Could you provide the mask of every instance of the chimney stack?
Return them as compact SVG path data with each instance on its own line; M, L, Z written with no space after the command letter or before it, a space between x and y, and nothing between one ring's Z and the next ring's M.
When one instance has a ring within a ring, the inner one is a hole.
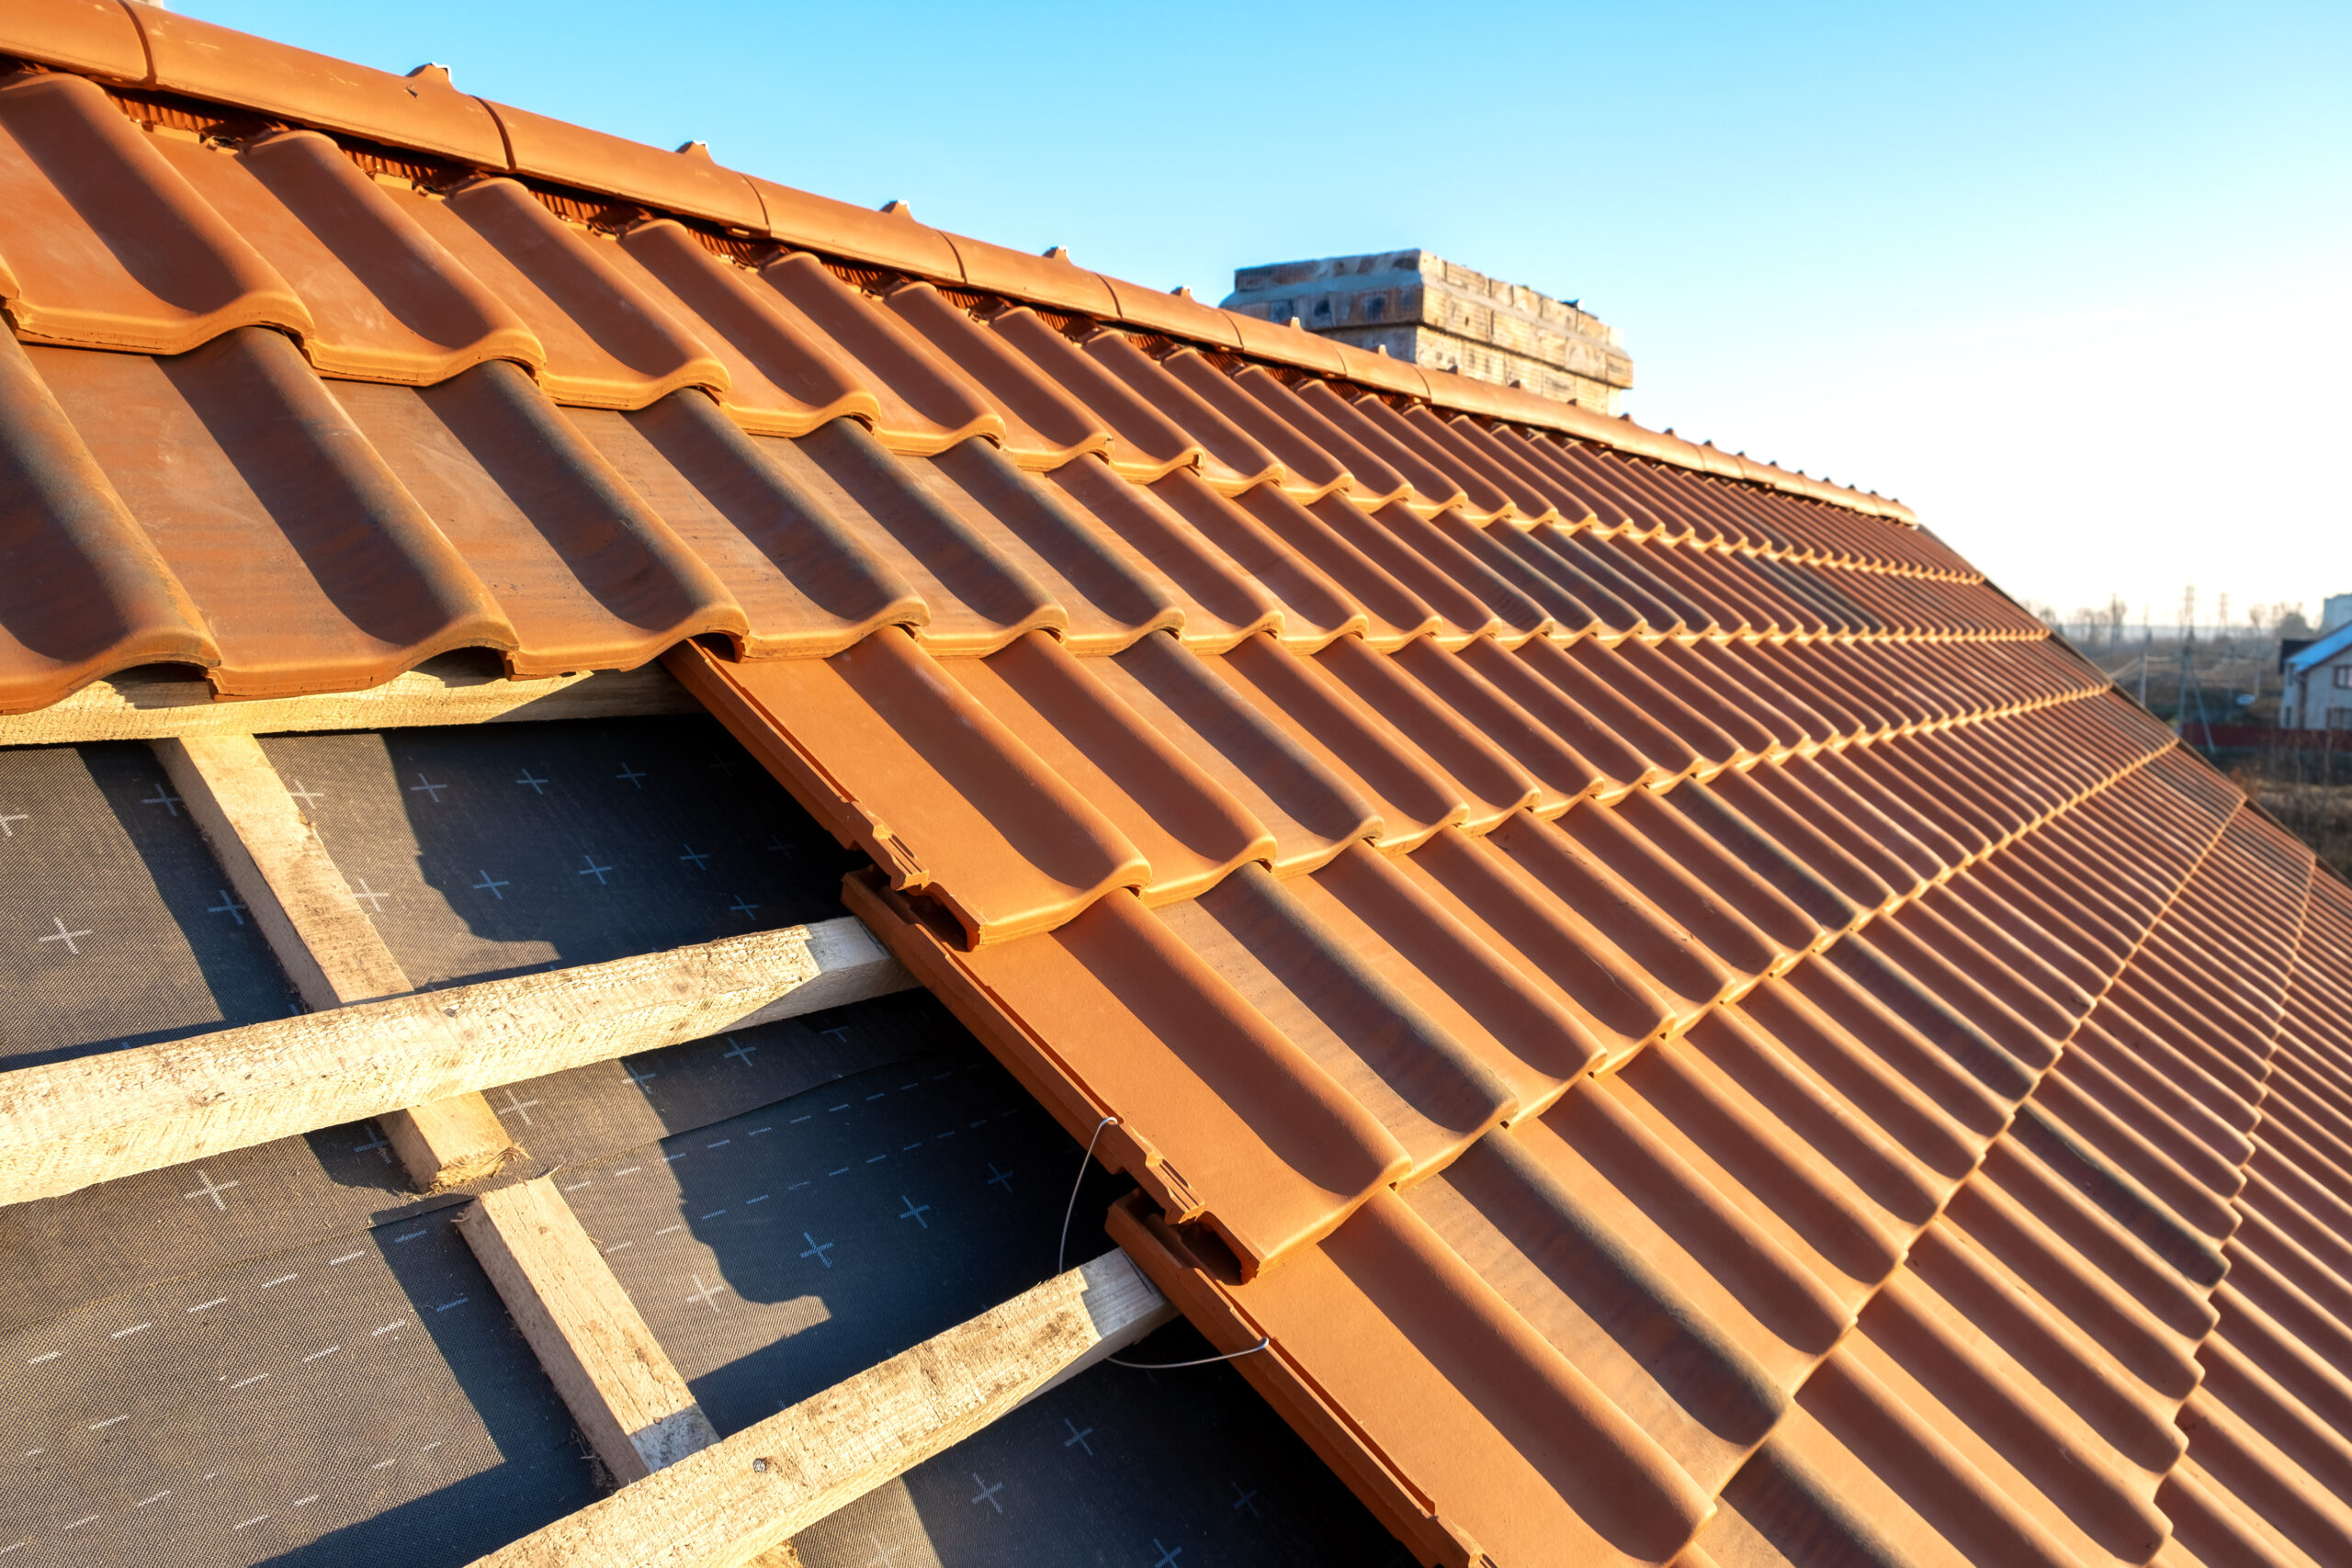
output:
M1226 308L1280 323L1295 319L1308 331L1424 367L1455 372L1615 415L1633 379L1632 361L1623 349L1619 332L1571 303L1490 277L1418 249L1237 268Z

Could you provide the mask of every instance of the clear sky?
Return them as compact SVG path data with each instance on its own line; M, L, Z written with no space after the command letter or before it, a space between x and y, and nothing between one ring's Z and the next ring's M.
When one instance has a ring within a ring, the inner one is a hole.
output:
M175 0L175 9L389 70L444 62L461 89L663 146L704 139L722 163L862 204L905 198L922 221L1026 249L1065 244L1082 265L1216 299L1239 265L1416 245L1584 305L1622 329L1638 379L1626 407L1642 422L1901 497L2013 593L2070 609L2119 595L2170 621L2192 581L2201 603L2317 602L2352 579L2352 5L1928 6L1211 4L1125 8L1099 4L816 6L736 0L411 0L365 6L288 0Z

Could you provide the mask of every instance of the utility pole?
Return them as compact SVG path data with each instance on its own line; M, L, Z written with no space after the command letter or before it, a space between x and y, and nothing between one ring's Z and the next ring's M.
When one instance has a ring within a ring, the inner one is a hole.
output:
M2141 655L2137 695L2140 705L2145 710L2147 703L2148 667L2153 646L2152 608L2143 604L2143 644Z

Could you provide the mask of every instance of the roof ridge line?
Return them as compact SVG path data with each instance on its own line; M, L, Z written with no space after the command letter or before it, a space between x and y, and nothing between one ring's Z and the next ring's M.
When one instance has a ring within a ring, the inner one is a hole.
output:
M1077 266L1058 251L1037 256L918 223L900 202L878 212L722 166L703 152L672 152L458 92L443 73L401 76L129 0L109 12L85 0L13 0L0 14L0 52L96 79L202 99L380 143L458 158L487 170L601 192L800 247L1066 309L1384 390L1419 397L1451 412L1533 425L1644 458L1776 491L1917 528L1917 514L1898 502L1523 390L1411 364L1204 303L1182 291L1160 292Z

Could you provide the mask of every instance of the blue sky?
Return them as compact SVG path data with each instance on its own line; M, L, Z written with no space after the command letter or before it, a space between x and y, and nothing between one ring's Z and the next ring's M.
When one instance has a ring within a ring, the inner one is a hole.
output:
M2070 608L2118 594L2169 621L2193 581L2201 608L2352 592L2352 6L2314 5L1939 6L1193 5L830 6L424 0L357 7L276 0L177 0L175 9L389 70L442 61L461 89L664 146L705 139L721 162L845 200L906 199L923 221L1027 249L1066 244L1081 265L1217 299L1247 264L1414 245L1569 299L1620 327L1635 363L1634 418L1902 497L2014 593Z

